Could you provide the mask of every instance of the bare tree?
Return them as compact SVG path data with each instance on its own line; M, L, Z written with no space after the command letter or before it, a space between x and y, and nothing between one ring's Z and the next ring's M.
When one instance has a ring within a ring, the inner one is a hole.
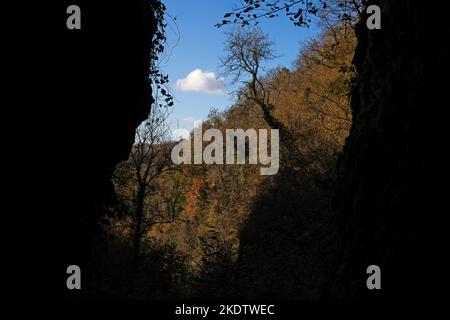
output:
M247 32L241 29L237 29L227 35L227 40L225 49L226 55L220 58L221 68L225 74L233 76L232 83L235 84L242 80L245 86L245 90L239 90L238 95L254 102L261 108L264 118L268 125L272 128L280 129L282 125L273 114L275 107L270 100L270 94L266 89L261 79L262 64L275 58L273 43L269 41L268 37L258 29L253 29Z
M248 31L241 29L235 29L234 31L227 34L227 38L225 50L225 54L220 60L221 68L225 75L232 75L232 83L236 84L241 80L244 84L244 90L238 90L238 96L254 103L260 107L264 119L268 126L274 129L279 129L281 145L288 146L295 149L295 140L287 127L275 116L274 112L276 108L274 101L271 97L271 91L267 87L260 72L263 71L262 65L276 57L273 47L273 43L269 40L267 35L263 33L260 29L252 29ZM304 158L299 150L290 153L291 158L300 164L305 162Z
M141 248L141 244L152 227L157 224L165 224L173 222L178 212L178 205L181 193L181 188L177 179L167 179L166 174L170 171L174 171L175 167L170 158L172 146L170 139L170 132L166 122L168 115L167 109L154 106L147 120L142 123L136 130L136 140L128 160L120 164L116 169L113 179L118 197L123 206L119 209L120 221L119 226L130 238L133 250L134 264L137 265Z

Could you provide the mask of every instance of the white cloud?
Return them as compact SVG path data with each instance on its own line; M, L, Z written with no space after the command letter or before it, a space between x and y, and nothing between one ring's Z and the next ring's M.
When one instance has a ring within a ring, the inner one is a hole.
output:
M225 84L225 80L223 77L219 77L213 72L205 72L200 69L195 69L186 76L186 78L177 80L176 85L177 89L183 91L188 91L201 92L213 94L224 94Z

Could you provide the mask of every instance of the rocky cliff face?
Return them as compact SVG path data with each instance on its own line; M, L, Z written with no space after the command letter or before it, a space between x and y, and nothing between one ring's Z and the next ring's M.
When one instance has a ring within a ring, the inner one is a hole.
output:
M114 166L120 161L127 158L134 139L134 130L148 113L151 101L151 90L148 78L151 41L156 25L152 9L153 0L132 2L116 1L49 1L29 7L23 4L13 5L7 12L9 33L8 62L12 67L9 74L8 102L20 105L8 121L12 128L14 148L10 149L15 164L19 164L18 173L11 188L18 191L11 200L17 220L13 223L24 229L14 239L20 238L11 259L19 267L17 279L34 295L42 291L46 294L57 296L83 295L87 291L69 292L66 287L66 267L72 264L80 265L84 289L89 275L87 264L99 217L103 212L102 208L114 195L109 179ZM67 7L75 3L81 7L81 30L66 29ZM27 277L27 270L35 270L33 280Z
M354 59L359 75L352 96L353 124L340 165L340 180L337 201L339 209L339 220L343 251L339 253L339 282L337 286L338 297L404 297L415 296L428 297L438 295L437 290L445 281L445 268L448 262L444 241L448 239L443 228L445 193L442 186L449 173L444 159L446 118L444 113L445 89L439 76L432 77L424 70L432 70L438 73L444 73L449 53L445 40L450 38L441 7L433 2L422 5L406 0L372 1L382 8L382 29L370 31L362 22L357 28L358 44ZM369 291L366 286L366 268L373 264L381 266L381 290Z

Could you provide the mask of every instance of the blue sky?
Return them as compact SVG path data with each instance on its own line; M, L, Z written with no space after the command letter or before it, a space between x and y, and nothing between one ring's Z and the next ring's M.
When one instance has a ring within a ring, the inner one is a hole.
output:
M222 19L224 14L230 11L236 0L165 0L168 15L176 18L175 24L169 21L167 29L169 57L162 67L164 73L169 75L171 90L175 98L175 105L169 121L173 132L177 127L192 130L194 121L206 118L210 109L214 107L220 110L224 110L232 104L233 98L226 93L226 89L221 86L222 82L218 73L219 57L223 55L225 32L230 30L230 25L219 29L213 26ZM313 27L308 29L295 27L286 17L282 16L271 20L261 21L260 26L264 32L268 33L270 40L274 42L276 51L279 57L266 67L282 66L291 67L298 54L300 48L306 41L317 34L318 29Z

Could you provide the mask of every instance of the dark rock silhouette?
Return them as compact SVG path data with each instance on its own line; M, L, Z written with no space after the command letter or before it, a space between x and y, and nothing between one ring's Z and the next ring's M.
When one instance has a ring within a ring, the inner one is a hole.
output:
M336 200L339 209L338 220L343 251L338 253L339 280L336 288L338 297L351 298L396 297L434 297L439 295L437 289L445 283L448 264L448 255L444 243L449 241L444 230L445 192L441 184L448 175L448 163L444 161L445 130L447 119L444 112L445 91L441 77L430 77L426 69L442 73L449 57L448 45L442 44L442 39L449 39L449 28L445 25L442 10L436 2L427 3L424 7L410 1L397 0L393 1L371 1L380 5L382 12L382 30L368 30L363 22L357 26L358 43L354 59L359 76L352 95L353 125L341 160L340 175ZM366 286L366 268L371 264L380 265L382 276L382 290L368 290ZM434 88L425 87L426 82Z
M8 34L7 63L9 64L7 98L12 115L8 116L8 124L12 135L11 160L18 166L10 185L13 194L10 198L15 227L20 230L12 239L19 239L10 259L17 291L22 295L30 294L39 297L40 293L60 297L84 296L87 290L69 291L66 287L66 267L72 264L80 265L82 272L82 288L86 289L89 276L87 263L103 206L114 197L109 178L114 166L120 161L126 159L134 140L134 129L147 116L151 102L151 90L149 81L150 47L156 24L150 4L153 0L131 2L115 1L48 1L30 6L23 4L12 5L7 9ZM67 30L66 25L66 7L75 3L81 7L81 30Z

